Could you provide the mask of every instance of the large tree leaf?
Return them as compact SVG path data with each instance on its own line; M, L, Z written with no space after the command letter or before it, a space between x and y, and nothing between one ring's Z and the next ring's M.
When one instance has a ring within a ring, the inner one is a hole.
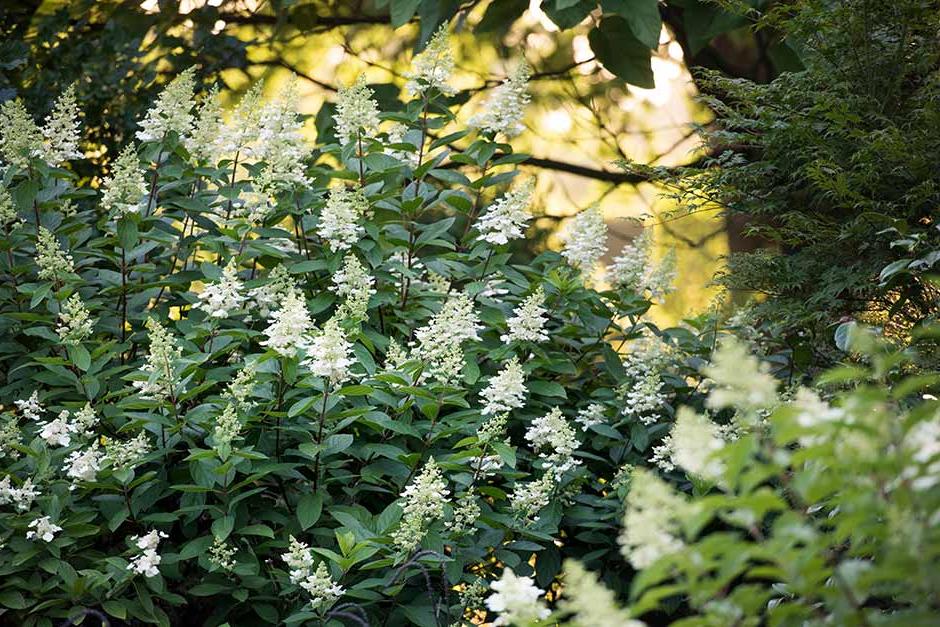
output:
M546 14L560 29L565 30L572 28L586 18L590 13L597 6L596 1L582 0L575 4L562 9L558 9L554 0L543 0L540 7Z
M636 39L653 49L658 48L660 34L662 27L662 22L659 11L659 5L657 0L601 0L601 6L604 12L619 15L625 19Z
M650 60L650 48L636 38L626 20L619 16L610 16L604 18L598 27L594 28L589 34L590 45L596 56L606 69L630 84L645 88L654 88L654 80Z

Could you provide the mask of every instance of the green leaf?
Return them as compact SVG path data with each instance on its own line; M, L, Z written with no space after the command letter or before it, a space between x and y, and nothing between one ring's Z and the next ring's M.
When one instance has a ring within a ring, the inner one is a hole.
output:
M14 609L26 609L30 604L18 590L2 590L0 593L0 605Z
M89 352L82 345L79 344L75 345L67 345L66 349L70 361L78 368L83 371L87 371L89 369L91 362L91 358Z
M499 38L508 31L511 26L525 11L529 5L529 0L499 0L489 4L483 17L473 31L477 34L492 34Z
M214 537L220 540L225 540L231 533L234 526L235 520L234 516L228 515L217 519L211 524L211 529Z
M660 16L658 0L601 0L601 6L604 12L616 14L624 18L635 38L651 49L657 49L662 28L662 21Z
M322 495L318 494L307 494L302 497L299 502L296 510L301 529L305 530L315 524L321 515L323 502Z
M602 19L599 26L590 31L588 36L590 45L596 56L606 69L631 84L644 88L651 88L655 86L650 60L650 48L635 37L628 22L620 16L610 16Z
M118 220L117 227L118 238L121 245L125 250L131 250L137 245L139 237L138 232L138 227L136 222L133 218L128 216Z
M405 24L411 20L421 3L421 0L391 0L390 15L392 26L397 28Z
M530 392L534 394L545 396L563 398L567 398L565 390L560 384L550 381L534 380L527 383Z
M543 0L540 7L546 14L560 29L565 30L572 28L584 20L596 6L596 1L582 0L573 5L562 9L558 9L555 4L555 0Z
M352 434L334 434L325 439L323 455L328 455L338 453L352 445L354 438Z

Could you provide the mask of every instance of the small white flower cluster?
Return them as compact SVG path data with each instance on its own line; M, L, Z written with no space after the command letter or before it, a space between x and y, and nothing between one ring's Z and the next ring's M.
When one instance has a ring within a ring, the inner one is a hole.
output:
M12 196L6 187L0 184L0 226L8 231L16 226L21 221L17 213Z
M105 458L113 470L125 470L133 467L146 455L152 450L152 445L146 431L142 431L136 436L127 440L110 439L105 443L106 453Z
M40 227L36 247L36 262L39 268L38 277L42 280L61 281L64 275L74 273L74 268L72 256L61 248L54 234L44 227Z
M479 341L478 331L482 328L475 310L473 300L464 292L450 294L438 313L434 315L426 325L416 330L410 359L419 361L423 363L422 380L432 378L445 385L454 383L463 365L464 359L462 344L467 341Z
M98 419L91 405L87 403L82 409L73 413L68 410L61 411L56 418L46 421L39 420L38 423L41 428L38 436L45 441L47 445L52 446L66 447L71 445L73 435L79 434L89 438L92 434L92 428L97 424Z
M165 539L169 536L161 531L153 530L143 536L133 536L129 541L136 546L139 551L132 559L126 568L137 574L142 574L146 577L151 578L159 575L159 568L162 558L157 552L161 539Z
M13 460L20 458L21 454L15 447L21 444L21 440L22 434L18 422L14 416L7 416L0 419L0 459L7 457Z
M660 374L652 370L640 376L632 385L628 384L620 388L624 395L624 406L623 411L624 415L637 418L645 425L654 424L659 418L658 410L662 408L668 401L666 395L662 392L663 384Z
M524 384L525 376L517 357L513 357L499 373L490 379L486 388L480 393L485 402L481 413L485 415L502 413L521 408L524 404L527 390Z
M101 466L104 460L104 455L99 449L99 445L96 440L87 449L73 451L66 459L63 465L63 469L67 477L73 480L70 490L76 489L76 483L82 481L89 482L94 481Z
M411 130L406 124L399 122L394 122L387 130L388 144L406 144L413 145L419 143L419 140L412 140L407 136ZM418 166L418 153L410 149L394 149L386 147L385 150L391 156L412 167ZM421 131L414 131L418 133Z
M359 240L364 230L358 221L369 212L369 201L361 189L338 186L330 189L326 203L320 215L317 227L317 232L326 242L331 251L347 251Z
M248 298L252 301L253 306L261 317L267 318L271 312L279 308L288 293L297 288L284 265L278 265L271 270L265 283L248 291Z
M182 349L168 330L153 318L148 318L145 325L149 332L148 336L150 343L146 362L140 369L149 377L145 380L134 381L133 386L137 388L141 397L162 402L175 397L179 383L176 373L176 363L182 355Z
M527 625L543 620L550 615L550 611L541 598L545 591L538 588L530 577L519 577L508 567L503 570L501 578L491 583L490 587L493 592L486 600L487 607L498 615L497 619L492 623L494 626Z
M195 84L195 67L190 67L179 74L163 89L153 105L148 111L144 119L139 122L139 129L135 136L141 141L160 141L170 132L176 133L179 138L184 138L189 135L192 125L192 118L190 114L193 104Z
M0 482L0 505L13 504L16 510L20 512L25 512L30 510L34 501L41 493L33 483L31 478L26 478L18 488L13 486L11 482L10 476L6 476Z
M64 345L78 345L92 333L95 323L79 294L75 293L62 304L59 314L59 324L55 330Z
M336 289L336 294L345 299L338 316L358 321L366 320L369 300L377 291L373 288L375 281L355 255L351 253L345 257L343 267L333 275L332 279Z
M222 107L218 86L214 85L206 95L196 109L196 113L191 134L184 138L184 144L197 163L206 163L216 156L216 149L219 143L223 128Z
M528 83L532 70L524 60L516 68L506 81L494 89L492 94L483 106L481 111L468 121L469 126L495 134L502 133L508 137L513 137L525 130L522 121L526 109L532 98L527 92Z
M481 239L495 245L507 244L510 240L524 237L524 228L532 216L529 207L535 187L535 179L531 178L517 188L509 191L506 195L495 202L480 218L476 226Z
M726 441L721 428L706 417L687 407L680 407L677 412L675 424L662 443L654 449L654 461L662 468L667 471L679 466L690 475L714 483L721 483L725 467L723 462L714 456L725 446Z
M392 534L395 544L402 552L409 553L418 547L425 535L430 524L443 517L449 494L443 474L434 459L430 458L418 476L407 485L401 495L403 515L399 528Z
M234 557L237 551L224 540L218 538L214 538L214 542L208 551L207 559L214 568L225 571L230 571L235 567L236 563Z
M52 523L49 516L42 516L31 521L28 525L29 530L26 534L26 540L33 540L40 539L46 542L52 542L58 532L62 531L62 527Z
M915 424L905 435L903 447L910 456L910 462L908 466L902 473L903 477L911 481L912 488L917 491L923 491L928 490L940 483L940 415L935 415ZM933 521L937 520L939 516L935 515Z
M423 51L414 58L410 70L404 74L408 80L405 87L408 92L415 95L424 95L432 88L447 96L455 95L456 91L449 83L452 74L455 66L454 58L450 46L447 25L443 24L432 37Z
M452 535L457 536L469 533L474 530L474 524L481 514L481 510L475 496L471 493L467 493L459 498L453 506L453 518L445 523L445 527Z
M79 119L80 112L76 96L76 87L73 82L59 97L54 104L52 111L45 119L41 132L45 141L44 150L44 158L50 165L57 165L72 159L78 159L84 157L78 146L81 135L81 125Z
M619 607L615 595L599 581L597 575L585 569L579 561L569 559L564 562L562 597L559 603L560 611L570 616L569 623L581 627L645 627L643 622L632 619L627 611Z
M516 483L509 498L512 511L523 520L537 522L539 518L538 513L549 504L555 485L554 473L546 472L540 479L524 483Z
M292 75L275 98L262 107L258 124L258 144L249 151L258 160L265 162L265 167L259 178L263 183L258 191L296 185L309 185L310 181L306 175L304 165L308 151L302 133L303 122L299 118L297 111L299 96L296 75Z
M607 272L606 279L613 287L627 289L641 295L648 294L650 299L661 303L666 295L672 291L676 273L676 252L672 248L658 265L652 258L653 238L653 229L645 229L634 241L625 245L619 256L615 257Z
M284 357L292 357L296 355L297 349L303 345L306 336L312 327L312 323L307 306L302 294L294 288L288 290L281 302L280 308L270 313L268 326L264 332L267 339L261 341L260 344L269 348Z
M579 411L575 419L581 426L585 432L592 426L608 422L605 415L606 410L605 406L599 403L591 403L589 406Z
M576 215L571 221L565 236L566 245L562 253L571 265L581 271L583 276L588 277L592 274L597 263L606 252L607 236L607 227L598 204L594 204Z
M373 98L374 92L366 86L366 75L360 75L354 84L348 87L340 87L337 95L336 112L333 117L336 128L336 134L341 144L346 144L359 137L361 132L366 137L373 137L377 131L380 122L378 105Z
M231 451L231 442L240 435L242 425L237 413L235 404L227 404L221 413L216 418L212 433L213 448L223 460L227 459Z
M204 310L209 317L223 319L228 318L239 310L247 298L242 294L244 287L238 275L237 264L233 257L225 267L219 280L206 286L198 295L200 301L194 305L194 309Z
M565 472L578 466L581 462L572 456L580 445L574 430L565 418L560 408L555 407L547 414L535 419L526 431L525 438L531 442L533 448L544 462L547 470L553 473L556 479L560 479Z
M50 165L55 166L74 158L79 158L83 156L79 149L80 131L79 111L74 84L65 90L55 102L51 113L47 116L43 127L39 128L19 99L6 101L0 107L0 156L8 163L24 169L28 169L30 159L40 157Z
M298 585L306 591L310 598L310 603L313 609L327 609L345 593L345 589L340 586L333 580L325 563L321 562L314 571L314 560L312 552L308 545L290 536L290 544L288 553L282 554L282 558L289 567L289 578L293 584Z
M41 416L45 409L39 400L38 395L38 391L34 390L27 399L23 399L15 400L14 403L23 416L30 420L37 421L41 420Z
M623 556L638 570L646 568L662 557L682 550L685 545L681 537L680 520L688 508L687 504L666 482L644 469L636 468L632 473L622 530L619 539Z
M236 373L235 377L231 380L226 388L225 395L229 401L236 405L239 409L246 410L250 409L254 404L250 399L254 392L256 385L256 368L254 364L246 364Z
M752 354L743 343L729 337L722 340L712 357L712 363L702 368L702 373L713 380L713 385L706 400L706 407L717 410L733 406L744 413L743 420L753 422L755 413L775 405L778 401L777 392L777 381L769 372L769 367Z
M102 208L109 213L113 212L119 216L123 216L132 213L139 213L143 208L143 198L147 195L148 191L144 175L141 170L136 145L128 144L121 152L119 156L114 162L112 174L104 179L104 192L101 199Z
M326 378L334 386L348 379L350 375L349 368L356 361L351 357L352 344L346 339L345 334L337 318L333 317L326 322L322 331L315 335L304 347L306 357L302 362L314 375Z

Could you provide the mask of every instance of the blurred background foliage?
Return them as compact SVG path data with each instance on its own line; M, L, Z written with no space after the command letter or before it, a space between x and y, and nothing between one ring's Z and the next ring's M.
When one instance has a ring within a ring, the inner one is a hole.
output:
M96 164L107 163L133 135L134 125L164 85L182 69L195 65L205 87L217 82L232 103L253 83L263 79L270 94L293 72L302 78L302 107L310 136L331 132L331 104L337 87L365 73L385 110L395 110L409 59L442 23L449 23L457 49L459 93L452 99L462 120L480 106L483 91L499 83L522 57L533 67L532 104L526 116L527 130L514 148L534 155L526 168L537 177L537 235L528 244L537 248L558 246L559 226L580 208L599 201L611 228L610 255L614 255L646 225L655 225L660 255L673 246L678 252L678 289L651 317L666 324L708 309L718 290L709 284L729 252L751 250L762 243L744 236L744 219L706 210L672 219L673 202L659 198L663 188L613 165L619 160L664 167L692 164L704 158L695 128L712 123L712 113L696 100L696 69L717 69L727 76L767 83L782 71L800 68L797 55L771 29L753 30L741 5L764 9L770 2L750 0L726 11L728 3L685 0L317 0L19 0L0 7L0 101L20 96L32 112L46 112L55 96L75 80L84 109L88 162L76 162L80 175L91 176Z

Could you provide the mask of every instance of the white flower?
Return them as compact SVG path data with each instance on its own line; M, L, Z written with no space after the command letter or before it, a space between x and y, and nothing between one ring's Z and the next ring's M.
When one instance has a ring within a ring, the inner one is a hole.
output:
M455 293L450 296L444 304L440 312L434 315L427 325L416 330L411 358L421 361L424 367L422 371L421 380L432 378L445 385L453 384L463 365L464 358L461 346L463 342L470 340L479 340L478 332L481 328L472 299L465 293Z
M467 493L458 499L453 508L453 519L445 523L445 528L452 534L456 536L462 535L470 532L474 530L474 525L481 513L476 497L471 493Z
M133 536L130 540L140 551L131 561L126 568L137 574L142 574L149 578L157 576L160 573L158 568L163 558L157 552L158 547L161 539L168 537L166 533L153 530L141 537Z
M553 472L546 472L540 479L526 483L516 483L509 497L511 510L523 520L536 522L539 518L538 513L549 504L555 485L555 477Z
M270 315L268 327L264 331L267 339L260 342L261 346L265 346L283 356L288 357L295 356L297 348L303 345L312 326L309 311L301 293L294 289L290 289L285 296L279 309Z
M59 324L55 330L64 345L78 345L92 333L95 322L91 317L79 294L75 293L64 302L59 313Z
M365 229L357 222L369 211L369 201L360 189L352 189L342 186L331 188L325 205L321 212L317 228L317 232L327 243L332 252L349 250L360 238Z
M298 541L293 535L289 536L290 542L288 552L281 555L282 560L288 565L289 571L289 576L291 583L297 584L306 579L312 574L314 563L313 553L308 544Z
M623 529L619 539L623 556L638 570L646 568L662 557L682 550L685 545L680 536L680 520L688 508L686 502L666 483L646 470L637 468L633 471L623 524Z
M645 229L634 241L625 245L619 256L615 257L607 272L606 279L613 287L627 289L641 295L648 294L651 300L662 302L663 298L672 290L672 285L675 278L675 267L676 263L675 250L671 249L660 263L656 264L652 259L653 237L653 229Z
M573 458L574 453L580 445L574 430L565 418L560 409L556 407L547 414L535 419L526 431L525 438L531 442L534 449L540 458L544 460L547 468L554 472L556 478L560 478L565 472L579 465L580 461Z
M714 455L724 447L725 443L721 429L705 416L697 413L689 407L680 407L677 413L675 424L663 444L669 452L671 463L683 469L690 475L718 484L723 479L724 463Z
M19 99L14 99L0 104L0 154L6 162L15 165L24 170L28 168L30 159L41 155L45 152L42 133Z
M34 501L40 494L39 490L34 486L31 478L25 479L19 488L13 487L9 476L5 476L3 480L0 480L0 505L13 504L17 511L22 512L29 511Z
M346 340L344 331L340 326L338 321L335 317L328 320L322 331L314 337L305 347L306 359L302 362L314 375L323 377L328 379L333 386L350 378L349 367L356 362L351 357L352 344Z
M38 277L45 280L60 281L64 275L74 273L74 269L72 256L62 250L54 234L44 227L40 227L36 247L36 262L39 267Z
M11 195L6 187L0 184L0 226L8 231L15 227L20 221Z
M216 148L219 158L233 157L247 151L248 146L258 139L260 124L260 119L263 107L263 81L258 81L251 86L240 100L230 118L229 122L225 124L216 143Z
M215 537L213 544L209 549L207 558L210 564L219 569L225 571L230 571L235 567L236 563L234 557L236 553L236 549L228 545L225 541Z
M469 121L469 126L496 134L501 132L508 137L514 137L525 129L521 122L531 98L527 91L528 81L532 70L523 60L507 80L493 90L492 95L483 106L481 111L472 117Z
M233 257L223 270L222 276L218 281L208 285L198 295L200 300L193 308L205 311L209 317L222 319L227 318L239 310L246 298L242 293L244 287L241 280L238 276L237 263Z
M408 138L408 134L413 130L403 123L395 122L389 128L387 132L388 138L388 144L405 144L414 145L420 142L420 139L412 139ZM418 165L418 154L415 150L406 148L398 149L385 148L389 155L412 167L416 167ZM415 130L416 134L421 132L419 130Z
M90 403L87 402L83 407L72 415L72 424L74 425L76 432L88 437L93 436L93 429L98 423L98 417L95 412Z
M377 132L380 121L378 105L373 98L373 92L366 84L365 75L360 75L354 84L348 87L340 87L337 94L336 112L333 117L336 127L336 132L341 144L346 144L357 138L361 131L365 137L371 137Z
M341 313L341 317L346 317L356 320L362 320L366 318L369 300L377 292L373 289L374 278L368 274L365 268L356 256L350 252L346 257L342 268L333 275L332 279L338 295L345 299Z
M623 411L624 415L636 417L646 425L654 424L660 416L655 412L667 403L667 398L662 392L663 383L658 372L653 371L641 375L632 385L626 384L622 389L625 393L625 403Z
M139 460L149 453L152 447L148 434L143 430L136 436L128 440L108 440L106 444L106 453L105 460L110 463L111 467L116 470L124 470L135 467Z
M399 527L393 534L394 543L404 552L410 552L418 546L423 538L429 525L443 517L445 505L448 501L449 491L440 469L432 457L430 458L419 475L401 493L403 516Z
M101 205L104 210L122 216L131 213L139 213L144 207L144 199L148 191L143 171L141 170L136 146L130 143L122 151L114 163L112 174L104 178L104 192L101 199Z
M256 367L252 364L246 364L236 375L228 385L225 394L241 409L246 410L251 408L255 403L249 400L253 393L256 385Z
M940 415L936 415L932 418L920 421L906 433L904 440L904 448L910 453L911 465L902 472L903 478L911 480L911 487L918 491L925 491L940 483Z
M518 188L510 191L491 206L488 211L481 216L476 226L482 239L494 245L506 244L509 240L523 237L524 233L523 229L531 217L529 206L535 187L534 178L530 178Z
M227 459L231 450L231 442L240 435L241 427L241 423L238 417L236 409L234 405L228 404L222 412L216 419L214 428L212 434L213 448L223 460Z
M218 159L217 148L223 132L222 109L218 86L213 86L197 108L196 117L191 135L185 138L184 144L196 163L208 163L214 166Z
M7 457L12 460L20 458L20 453L15 447L19 445L21 441L21 431L18 423L15 417L10 416L5 419L0 419L0 459Z
M487 387L480 394L485 400L485 405L481 413L485 415L506 412L520 408L524 405L526 390L524 383L525 375L517 358L513 357L499 373L490 379Z
M310 604L313 609L319 609L324 610L328 608L345 593L345 589L334 582L325 563L321 562L318 566L316 571L299 583L300 587L304 589L308 594L310 598Z
M540 342L550 339L544 330L547 319L545 315L546 311L544 307L544 291L540 285L536 290L521 303L518 307L513 310L513 314L507 321L508 333L501 336L501 342L521 341Z
M82 481L90 482L96 479L97 473L100 469L104 456L99 450L98 442L96 441L87 449L83 451L73 451L66 459L63 466L63 470L69 478L73 479L73 484L70 489L74 489L75 482Z
M446 24L443 24L432 37L423 51L414 58L410 70L404 75L408 80L405 86L406 90L412 94L424 94L432 88L447 96L455 95L456 91L448 82L454 70L455 64L449 41Z
M174 397L177 392L178 381L176 374L176 362L181 357L182 351L169 331L153 318L148 318L145 324L149 332L150 345L147 356L147 362L139 369L149 377L145 380L133 382L134 387L138 389L141 398L157 400L161 402Z
M606 423L605 413L606 409L601 403L593 403L581 410L574 420L579 423L584 431L587 431L591 426Z
M631 619L628 612L618 606L616 596L600 582L597 576L584 568L580 562L570 559L565 561L562 595L559 605L561 611L572 616L569 623L581 627L645 627L643 622Z
M712 357L712 363L702 368L702 373L711 378L715 383L706 400L706 406L712 409L722 409L728 407L733 407L745 412L754 412L771 406L777 402L777 381L769 372L769 367L752 355L744 344L728 336L719 345Z
M270 312L278 308L288 293L296 287L285 266L279 265L271 270L266 283L252 289L248 292L248 296L253 302L253 307L257 309L260 316L265 317L269 316Z
M299 96L297 88L297 77L292 75L275 99L264 105L260 114L257 146L250 151L253 156L266 164L264 175L271 185L277 186L310 185L305 172L304 161L308 152L302 133L303 123L297 113L297 103Z
M487 607L499 615L492 625L526 625L543 620L549 616L550 611L540 598L544 591L536 587L533 580L529 577L518 577L510 568L505 568L500 579L491 583L490 587L493 592L486 600Z
M40 539L48 543L54 540L56 534L63 529L59 526L52 523L49 516L44 516L30 521L28 528L32 530L26 533L26 539L31 540Z
M607 233L607 227L600 209L599 205L595 204L576 215L570 222L565 238L566 246L562 253L571 265L580 270L584 276L590 276L596 264L606 251Z
M66 447L70 445L72 434L77 431L76 427L68 420L69 411L62 411L55 419L42 423L42 428L39 435L49 446L55 446Z
M57 165L69 160L83 157L78 147L78 143L81 137L80 131L79 110L75 93L75 84L73 83L60 96L56 101L50 115L46 117L44 125L41 132L45 139L45 160L52 165Z
M22 400L15 400L14 403L26 419L37 421L41 419L41 414L46 410L39 401L38 396L38 391L34 390L31 394L28 399Z
M190 133L192 125L191 110L193 106L193 100L195 81L195 67L190 67L173 79L161 93L143 120L139 123L140 129L135 136L142 141L161 141L167 133L174 132L182 139Z
M820 398L816 392L801 386L797 391L791 406L797 409L796 421L801 427L809 428L841 421L846 419L846 412L838 407L834 407Z

